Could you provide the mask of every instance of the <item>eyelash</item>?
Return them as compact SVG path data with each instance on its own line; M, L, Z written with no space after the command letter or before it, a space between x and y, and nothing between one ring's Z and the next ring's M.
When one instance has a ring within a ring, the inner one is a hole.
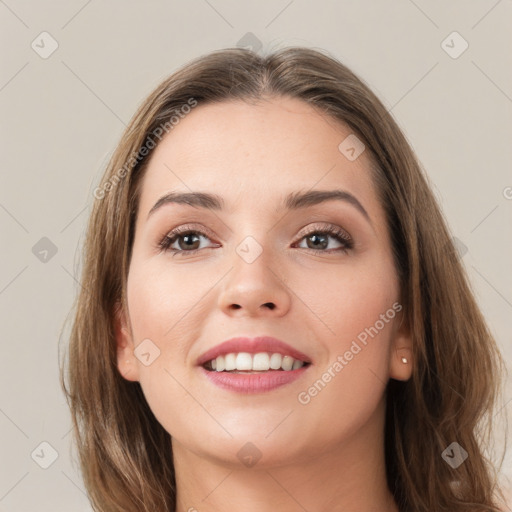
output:
M353 240L340 228L333 226L325 226L327 227L313 229L302 235L298 242L314 234L329 235L344 245L336 249L324 250L307 248L307 250L317 253L328 253L337 252L348 253L354 246ZM172 256L184 253L188 255L194 254L203 249L182 250L169 248L180 236L194 234L210 238L210 233L197 229L193 229L189 226L184 225L176 228L167 234L158 244L159 250L163 252L170 252Z

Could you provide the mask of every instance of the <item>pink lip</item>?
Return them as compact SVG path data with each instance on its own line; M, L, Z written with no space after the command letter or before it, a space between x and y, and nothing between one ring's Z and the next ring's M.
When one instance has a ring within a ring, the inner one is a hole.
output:
M294 370L289 371L275 370L270 370L259 374L253 373L234 373L210 371L200 366L200 371L214 384L224 389L240 393L258 393L270 391L284 385L292 382L301 377L310 365Z
M275 353L279 353L284 356L287 355L304 362L311 363L311 359L306 355L280 340L272 337L264 336L253 338L238 337L230 339L212 348L200 356L197 363L200 367L207 362L221 355L243 352L253 354L261 352Z

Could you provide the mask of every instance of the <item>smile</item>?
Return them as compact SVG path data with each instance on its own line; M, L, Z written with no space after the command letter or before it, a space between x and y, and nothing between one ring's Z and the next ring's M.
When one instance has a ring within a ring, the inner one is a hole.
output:
M207 370L219 372L241 372L245 373L250 372L266 372L270 370L283 371L291 371L299 369L305 365L310 364L298 359L295 359L291 356L278 353L271 353L263 352L252 354L245 352L231 353L225 355L221 355L207 362L204 366Z

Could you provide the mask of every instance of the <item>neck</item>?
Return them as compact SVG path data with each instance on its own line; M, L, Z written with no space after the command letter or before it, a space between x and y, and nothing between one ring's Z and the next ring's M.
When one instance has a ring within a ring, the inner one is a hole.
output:
M173 439L173 452L176 475L177 493L176 512L222 512L237 509L247 512L267 512L273 510L288 512L303 510L310 512L332 511L349 512L399 512L387 485L385 467L383 434L384 430L383 406L377 412L379 422L373 418L351 435L334 446L328 446L323 453L284 465L264 467L258 464L249 468L217 462L213 459L198 456Z

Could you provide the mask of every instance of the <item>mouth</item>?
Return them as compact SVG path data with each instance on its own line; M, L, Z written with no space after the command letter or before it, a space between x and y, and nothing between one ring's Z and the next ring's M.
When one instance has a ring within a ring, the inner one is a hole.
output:
M220 355L210 360L203 364L203 368L208 371L215 372L221 372L241 374L256 374L268 372L288 372L300 369L311 364L309 362L276 352L261 352L253 354L246 352L233 352L224 355Z
M254 338L238 337L226 341L210 349L199 357L196 363L208 381L218 387L231 392L248 394L268 392L291 383L303 376L312 362L308 356L285 342L269 336L261 336Z

